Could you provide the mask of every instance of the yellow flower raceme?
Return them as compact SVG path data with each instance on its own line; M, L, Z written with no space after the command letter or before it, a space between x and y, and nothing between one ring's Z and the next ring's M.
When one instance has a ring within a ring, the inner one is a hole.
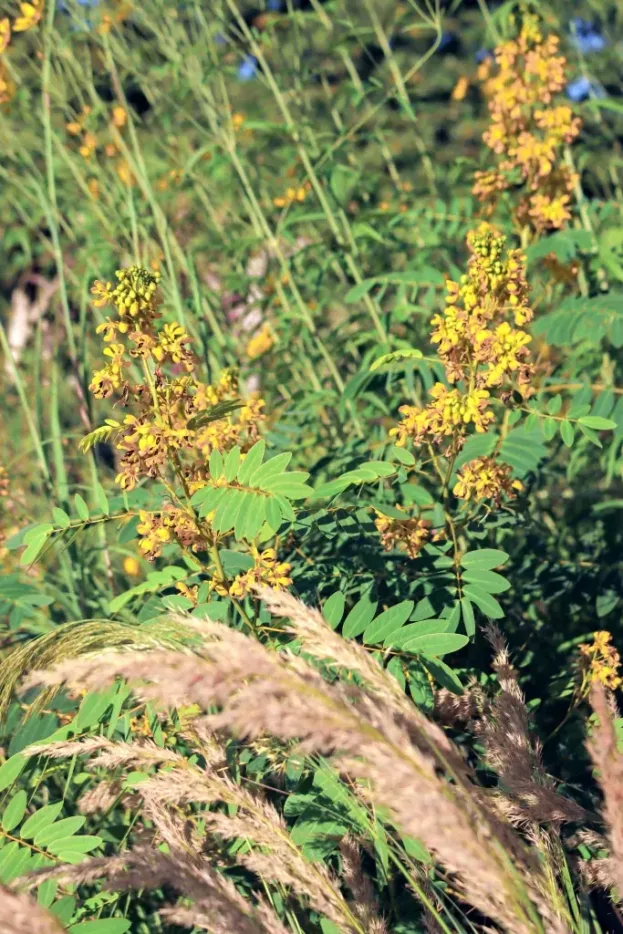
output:
M483 74L485 92L489 100L491 124L483 136L484 141L498 157L498 167L495 171L477 172L473 193L492 210L499 192L516 184L518 175L527 188L517 207L517 219L538 231L562 228L572 216L566 207L577 177L563 161L562 147L577 137L581 124L568 105L552 103L553 98L565 85L565 59L558 52L559 39L555 36L543 37L536 17L529 14L524 16L522 27L517 38L500 44L495 50L496 70L492 78ZM534 192L542 189L545 179L547 183L548 201L534 200Z
M290 586L292 582L290 575L291 566L288 562L277 562L275 550L270 548L260 553L257 549L253 549L254 565L249 571L237 575L231 583L215 578L209 586L217 593L222 596L228 595L236 599L241 599L253 591L255 587L262 585L278 590L284 589Z
M612 634L607 631L598 631L593 634L594 643L580 645L581 660L584 668L584 683L581 690L586 693L591 683L596 682L602 684L612 691L617 690L623 685L623 679L621 675L621 661L619 653L612 644Z
M449 389L438 381L429 392L434 401L423 409L413 406L403 406L400 410L403 416L403 422L389 431L391 436L395 437L397 446L404 446L409 438L418 444L427 440L439 443L443 438L463 436L468 426L473 425L477 433L484 433L494 418L492 410L488 409L489 391L482 389L473 389L463 393L456 389Z
M405 514L405 519L390 518L377 511L377 517L375 521L375 525L380 535L382 545L385 551L391 551L395 549L400 549L405 551L410 558L417 558L421 550L430 537L430 525L423 520L409 517Z
M497 463L495 459L490 457L481 457L464 464L459 473L453 491L459 499L476 501L491 500L498 506L503 497L512 499L524 488L520 481L512 479L511 469L507 464Z
M429 392L430 400L426 406L405 405L400 408L402 419L389 433L399 448L408 444L427 445L433 457L436 446L449 460L443 485L446 490L454 460L470 434L486 432L494 421L492 390L503 387L499 402L508 404L516 390L525 398L530 395L533 367L529 359L530 334L513 325L523 325L532 318L525 272L525 258L520 251L506 248L506 239L485 222L466 237L470 255L466 273L456 282L448 279L445 311L432 317L432 342L437 345L439 358L443 364L449 385L436 382ZM499 507L503 498L513 499L522 488L520 481L513 480L510 467L491 457L479 457L463 465L456 480L453 493L460 499L477 502L489 500ZM417 520L392 520L380 516L376 525L390 548L399 542L414 556L426 538L426 524L409 525ZM443 479L442 469L437 464L437 471ZM411 545L409 536L415 536Z
M37 25L41 18L43 10L43 0L34 0L33 4L29 2L20 3L20 15L15 20L13 24L13 32L27 31Z
M236 370L226 368L214 384L207 385L195 377L196 360L190 349L191 338L180 324L171 322L158 327L160 299L157 293L158 275L138 266L116 272L117 284L96 281L92 289L96 306L112 305L118 315L108 317L97 329L103 336L106 365L92 376L91 390L98 397L108 397L118 390L122 406L134 400L136 411L127 415L122 423L110 424L116 447L121 453L117 482L124 490L132 490L142 478L159 478L169 485L173 482L183 486L180 503L190 494L205 486L210 478L209 456L215 450L226 453L235 445L239 445L243 456L258 438L265 404L259 395L252 395L226 415L218 418L210 417L212 407L224 401L237 402L238 379ZM172 505L157 513L143 513L139 528L141 554L151 560L158 556L164 543L175 542L187 549L205 551L212 543L209 514L198 523L195 514ZM141 359L145 383L133 384L127 375L132 357ZM166 364L185 367L185 375L168 375ZM286 574L275 571L275 581Z

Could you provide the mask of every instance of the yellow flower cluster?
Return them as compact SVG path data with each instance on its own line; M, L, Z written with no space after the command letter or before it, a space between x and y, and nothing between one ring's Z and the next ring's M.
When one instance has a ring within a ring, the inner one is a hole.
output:
M620 688L623 684L623 679L621 675L621 660L618 652L611 643L613 638L609 631L598 631L593 634L593 643L580 645L581 659L584 671L584 681L582 690L584 693L591 683L597 682L614 691Z
M301 203L305 201L310 188L309 183L304 183L306 184L296 187L288 187L283 195L273 198L273 203L276 207L283 208L295 203Z
M5 59L5 54L11 40L12 33L25 32L37 25L41 19L43 11L43 0L33 0L33 2L26 2L20 3L20 13L14 20L12 24L8 17L0 18L0 105L8 103L15 93L15 85L11 78Z
M390 518L379 512L374 524L379 532L384 551L390 551L397 549L405 550L409 557L416 558L430 537L429 524L424 520L405 516L405 519Z
M260 552L253 548L254 560L254 566L246 572L238 575L230 582L214 579L209 587L221 596L228 595L236 599L240 599L252 592L254 588L261 585L266 586L279 590L289 587L292 582L290 577L291 565L286 562L278 562L273 547Z
M495 418L489 404L491 389L504 386L507 394L512 389L518 390L524 397L530 394L530 380L534 369L528 360L530 335L510 324L522 325L531 320L533 314L527 300L528 288L525 276L525 259L519 250L505 250L506 239L486 222L468 235L467 242L471 254L467 272L458 283L448 279L445 312L432 317L432 342L436 343L449 383L463 382L466 389L450 388L439 382L431 388L432 401L424 408L408 405L401 408L403 421L390 432L398 446L405 446L408 438L417 443L431 441L436 444L447 441L449 450L455 452L461 447L470 424L479 433L484 433Z
M98 135L86 126L91 120L92 108L86 104L74 118L65 124L65 128L68 134L79 139L78 152L86 162L90 162L98 150L102 150L104 156L109 159L114 159L113 166L118 176L124 184L132 185L135 181L134 177L125 158L121 156L119 147L114 140L114 133L123 129L127 123L128 115L126 110L122 106L116 105L112 108L107 132L102 139L102 134ZM96 179L90 179L88 183L90 192L96 200L99 196L99 186Z
M137 531L142 536L139 543L139 550L142 556L152 561L161 554L163 546L171 542L176 542L185 548L193 551L206 550L207 543L206 538L201 535L191 515L185 510L169 505L159 513L152 513L144 511L139 512L140 522L137 527Z
M538 231L563 228L571 217L570 194L578 178L561 159L564 145L569 143L579 134L581 123L568 105L554 104L552 99L565 85L565 58L558 53L559 38L555 36L543 37L536 15L528 14L524 18L518 38L504 42L495 49L495 73L485 81L484 90L488 98L491 124L482 138L499 159L494 171L477 172L474 193L492 209L499 192L523 182L527 191L516 210L519 222Z
M198 379L189 335L179 323L165 323L158 327L160 300L158 289L159 273L134 266L116 271L117 284L96 282L92 289L96 306L111 305L118 314L108 318L96 329L104 338L106 365L94 373L90 388L97 398L106 398L117 392L124 407L133 401L134 411L126 415L122 423L109 420L107 424L115 438L116 448L122 453L117 481L123 489L131 490L143 477L158 478L170 488L174 479L183 485L183 496L177 505L170 504L156 513L141 513L138 529L141 539L139 546L142 556L152 560L160 554L164 544L174 541L190 551L206 550L211 543L205 529L199 526L192 510L185 504L189 496L207 484L209 477L209 455L215 450L226 452L237 444L244 454L258 438L265 402L257 396L251 397L222 417L210 418L211 410L219 403L235 402L238 389L237 373L226 369L215 384L207 384ZM130 377L132 362L140 364L145 381L132 382ZM171 376L164 370L167 365L173 370Z
M453 490L455 496L462 500L480 502L486 500L493 500L496 506L500 505L503 497L514 499L517 493L523 491L523 484L518 480L513 480L510 467L506 464L498 463L491 457L480 457L467 462L458 473L457 480Z

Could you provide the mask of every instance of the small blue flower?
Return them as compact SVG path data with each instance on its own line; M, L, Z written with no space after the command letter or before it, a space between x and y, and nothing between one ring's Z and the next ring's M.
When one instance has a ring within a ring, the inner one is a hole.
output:
M475 61L479 64L487 59L494 58L493 52L486 48L480 48L475 55Z
M266 6L269 11L279 12L283 12L283 7L282 0L268 0Z
M454 38L453 34L446 32L442 33L439 43L438 51L443 51L447 46L451 44Z
M601 34L595 24L580 17L577 17L571 20L570 28L572 39L572 44L584 55L603 50L607 44L605 37Z
M256 74L258 65L258 61L255 56L248 54L244 58L238 68L238 76L240 80L247 81L252 79Z
M591 80L585 76L579 76L567 85L566 90L566 94L569 99L576 103L581 102L590 97L599 98L603 98L608 95L602 85L595 81Z

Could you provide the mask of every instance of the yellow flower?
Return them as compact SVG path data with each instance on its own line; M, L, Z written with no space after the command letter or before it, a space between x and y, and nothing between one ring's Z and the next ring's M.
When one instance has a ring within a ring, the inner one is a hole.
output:
M296 188L292 187L288 188L283 196L276 197L272 200L276 207L285 207L296 202L303 202L307 195L307 186L300 186Z
M274 341L269 324L264 324L260 330L248 341L246 348L246 354L251 359L255 359L272 348Z
M2 54L6 49L10 41L11 31L10 21L8 17L5 17L0 20L0 54Z
M465 76L460 76L457 81L451 93L451 99L455 101L462 101L466 95L470 85L469 79Z
M245 116L241 113L234 113L232 116L232 123L235 131L241 128L245 121Z
M119 128L123 128L127 121L127 112L123 107L119 106L114 106L112 112L112 122L115 127Z
M97 145L97 137L92 133L88 131L84 133L82 140L82 144L79 148L79 153L85 160L89 160L96 149Z
M126 160L122 158L116 166L116 171L118 176L123 183L124 184L130 187L135 184L135 178Z
M16 18L13 25L13 32L26 31L34 27L40 21L43 7L43 0L35 0L35 3L21 3L20 6L21 15Z
M139 561L135 557L129 556L124 559L123 568L125 572L128 576L135 577L140 575L141 567Z

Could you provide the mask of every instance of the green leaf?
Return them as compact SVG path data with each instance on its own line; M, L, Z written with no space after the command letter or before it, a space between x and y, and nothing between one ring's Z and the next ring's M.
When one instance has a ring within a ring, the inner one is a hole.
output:
M436 619L428 619L409 624L392 633L387 636L384 642L384 647L398 649L403 649L406 643L422 635L438 634L448 632L449 620Z
M594 430L611 430L617 428L617 423L611 419L592 415L587 415L579 418L578 423Z
M342 629L342 633L345 638L354 638L362 633L374 617L378 603L370 600L369 596L366 595L360 599L356 605L351 609L344 622Z
M241 452L239 447L235 445L228 453L224 462L224 473L225 479L229 484L235 479L240 463Z
M252 494L246 491L237 488L233 489L228 489L226 496L222 499L212 522L212 527L217 531L224 534L230 531L234 526L240 509L245 499Z
M207 487L197 492L196 497L200 493L204 494L201 499L201 504L199 510L199 514L200 518L204 518L210 513L216 510L229 491L228 487Z
M125 934L130 928L131 924L130 920L118 918L107 918L80 922L72 925L68 929L69 934Z
M236 540L240 540L245 537L249 538L247 528L252 514L257 504L257 497L249 494L242 501L237 515L234 530ZM276 514L273 510L269 519L268 515L268 501L267 503L267 520L271 525L271 519L276 518ZM272 530L277 531L274 525Z
M250 477L262 462L264 456L265 444L264 440L258 440L244 457L241 462L238 472L237 481L243 485L247 485Z
M250 477L248 482L249 486L263 490L265 489L264 482L278 475L283 473L286 469L292 457L291 452L284 452L273 457L259 466Z
M464 691L463 686L457 674L444 662L437 658L433 659L428 657L421 659L424 666L441 686L458 695L462 695Z
M293 471L288 473L283 473L268 477L264 480L262 488L264 492L269 492L283 496L288 499L299 499L306 498L314 493L313 489L305 483L309 476L308 472L300 471Z
M542 424L541 425L544 437L546 441L551 441L554 437L558 429L558 423L552 418L547 418L542 420Z
M36 811L26 820L21 829L20 836L24 839L32 839L41 831L54 822L62 810L63 805L62 801L57 803L46 805Z
M64 860L64 853L79 854L85 854L102 845L103 837L91 835L71 836L71 835L49 843L46 848L48 852Z
M222 549L219 553L224 570L227 577L233 577L242 572L248 571L254 566L254 561L251 555L227 549Z
M325 602L322 608L322 613L324 618L331 628L335 630L341 621L343 617L345 602L345 597L344 593L340 591L335 591Z
M380 614L365 630L363 636L363 640L365 644L377 644L382 642L398 629L406 622L414 608L414 602L409 600L401 603L389 608Z
M474 569L483 570L488 570L499 566L503 564L508 560L509 556L506 552L496 549L487 548L476 551L465 553L461 560L461 565L468 570Z
M247 494L252 501L252 506L248 514L244 529L243 536L247 541L253 541L259 533L265 521L267 497L259 496L249 493Z
M93 692L87 693L81 702L75 721L76 728L80 731L88 729L100 722L102 716L111 704L117 687L112 690L109 689L103 692Z
M567 420L560 422L560 434L563 441L567 447L571 447L573 444L575 436L575 432L572 423Z
M0 851L0 861L2 864L0 870L0 882L8 885L10 882L29 871L32 867L32 858L30 850L27 847L19 847L11 854L10 858L1 859L8 848L6 846L3 851Z
M375 360L368 369L373 372L388 364L392 364L414 359L420 359L424 356L421 350L414 348L408 348L394 351L383 355Z
M79 518L84 522L89 521L90 513L87 504L83 498L80 494L75 494L74 498L74 502L75 508Z
M97 482L94 487L95 496L97 504L103 515L108 516L110 513L110 506L105 492L102 486Z
M509 581L501 575L491 571L480 568L468 570L462 575L464 581L477 584L484 590L491 594L501 593L507 591L511 586Z
M37 900L38 904L45 908L49 908L57 895L58 883L55 879L49 879L38 885L37 896Z
M221 452L215 448L211 453L209 457L209 467L210 477L214 480L218 480L222 476L223 470L223 458Z
M70 517L64 510L57 507L53 507L52 514L55 524L61 528L66 528L70 525L71 521Z
M35 845L39 847L46 847L55 841L76 833L80 830L86 821L86 818L82 816L75 816L62 819L38 831L34 839Z
M469 599L464 596L460 601L463 621L466 633L470 637L474 636L476 628L473 608Z
M585 437L593 444L599 448L604 448L600 440L598 435L591 429L582 424L579 424L579 427L582 434Z
M493 619L503 618L505 614L497 600L483 589L474 584L464 587L464 595L469 598L471 602L475 603L484 614Z
M27 804L27 795L25 790L21 789L11 798L2 815L1 824L4 831L9 832L15 828L22 820L24 816Z
M547 405L547 410L548 414L553 415L557 415L560 410L562 406L562 397L559 393L551 397Z
M51 906L50 911L54 915L66 926L74 915L76 906L76 900L74 896L68 895L61 898Z
M282 523L282 515L277 498L273 496L266 499L266 521L272 531L276 533L279 529Z
M49 532L45 531L41 532L30 540L20 558L20 566L26 566L34 562L43 548L49 536Z
M394 445L391 450L392 457L393 457L398 461L405 466L412 466L416 463L415 458L411 452L401 447Z
M3 791L11 785L20 774L26 765L28 759L20 753L18 753L7 760L0 768L0 791Z
M466 645L469 641L468 637L455 633L436 633L416 636L406 641L402 647L404 651L427 656L441 656L458 650Z

